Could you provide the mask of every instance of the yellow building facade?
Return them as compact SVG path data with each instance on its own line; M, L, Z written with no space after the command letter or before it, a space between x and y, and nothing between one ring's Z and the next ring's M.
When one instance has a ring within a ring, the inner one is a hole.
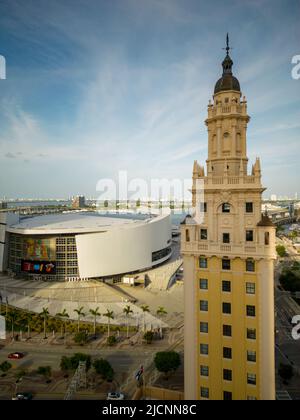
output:
M194 214L187 217L181 227L181 250L184 262L185 314L185 399L238 400L275 400L274 324L274 262L276 258L275 245L275 228L268 216L261 213L263 187L261 181L260 159L256 159L250 174L248 173L247 140L246 132L249 120L246 97L242 97L239 81L232 74L233 63L229 55L228 39L227 53L223 63L223 75L216 83L213 98L209 103L206 123L208 131L208 158L206 162L206 170L195 161L193 171L193 186L192 190Z

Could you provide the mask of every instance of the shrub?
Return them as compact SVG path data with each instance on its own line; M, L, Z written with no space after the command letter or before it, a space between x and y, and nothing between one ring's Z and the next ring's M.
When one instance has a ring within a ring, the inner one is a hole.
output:
M77 333L74 338L74 342L78 344L83 345L87 343L88 339L88 335L87 333L82 331L82 332Z
M8 372L8 369L9 371L12 367L12 364L6 361L5 361L1 364L0 365L0 370L4 373Z
M180 356L179 353L172 351L168 352L158 352L155 357L154 361L156 369L160 372L163 372L167 376L169 372L177 370L181 364Z
M114 375L114 371L112 367L108 361L104 359L99 359L94 361L93 366L97 374L101 375L101 377L105 380L112 380Z
M37 372L38 374L43 376L47 378L51 377L52 371L52 370L50 366L40 366L37 370Z
M114 346L112 345L116 344L117 340L115 336L111 336L107 338L107 344L110 346Z

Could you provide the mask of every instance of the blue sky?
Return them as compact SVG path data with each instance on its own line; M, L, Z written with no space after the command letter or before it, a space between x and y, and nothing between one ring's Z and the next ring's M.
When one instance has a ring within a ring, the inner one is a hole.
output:
M0 196L17 197L65 197L80 193L97 197L96 184L100 178L115 178L119 170L127 170L129 178L190 178L194 158L204 163L207 155L207 134L204 122L215 82L220 77L226 31L230 33L234 71L248 100L248 111L252 118L248 130L248 153L251 160L258 156L262 159L264 184L269 188L267 194L291 195L300 194L299 177L300 80L292 80L292 56L300 54L300 2L295 0L230 0L226 1L178 0L13 0L1 0L0 5L0 52L7 60L7 79L0 82Z

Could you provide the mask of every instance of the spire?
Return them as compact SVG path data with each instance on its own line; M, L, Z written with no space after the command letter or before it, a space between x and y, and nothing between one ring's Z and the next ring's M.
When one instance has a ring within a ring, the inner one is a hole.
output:
M229 51L232 49L229 45L229 35L227 32L226 39L226 48L224 48L222 49L226 50L226 56L222 64L223 68L223 76L227 74L232 74L232 70L233 62L229 55Z
M226 50L227 55L229 55L229 52L232 48L229 47L229 35L227 32L226 39L226 48L222 48Z

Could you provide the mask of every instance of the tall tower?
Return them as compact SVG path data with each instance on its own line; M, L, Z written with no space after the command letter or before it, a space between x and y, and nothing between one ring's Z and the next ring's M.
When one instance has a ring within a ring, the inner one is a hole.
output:
M250 175L248 169L246 130L250 118L247 113L247 102L241 93L239 81L232 74L233 62L229 55L229 42L227 34L226 56L222 64L224 73L215 86L213 102L209 101L206 123L208 131L208 158L206 162L207 170L194 161L192 196L196 214L186 218L181 227L182 241L181 249L184 262L185 313L185 399L275 400L274 323L274 262L276 258L275 245L275 227L266 214L262 214L262 192L260 160L257 158ZM201 209L202 215L201 221L196 216Z

